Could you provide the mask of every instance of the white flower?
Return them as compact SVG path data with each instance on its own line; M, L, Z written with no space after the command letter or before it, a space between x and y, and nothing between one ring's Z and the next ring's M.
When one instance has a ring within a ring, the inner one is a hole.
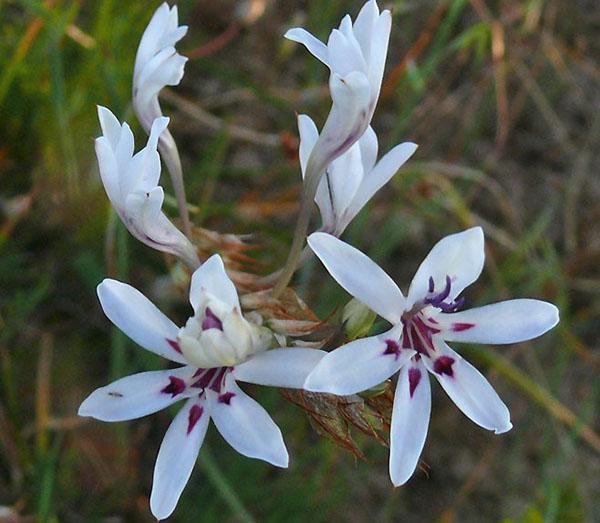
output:
M98 295L104 312L113 323L139 345L182 366L173 369L145 372L126 377L93 392L80 406L79 415L90 416L103 421L120 421L138 418L158 411L180 400L186 401L171 424L162 442L156 462L150 503L153 516L162 520L172 513L189 478L211 419L227 442L241 454L266 461L280 467L288 467L288 455L280 430L265 410L238 387L238 381L278 387L301 388L308 374L325 353L316 349L296 348L278 348L267 351L270 338L265 337L262 328L251 324L240 315L238 296L233 284L226 274L221 258L216 254L194 272L190 292L190 299L195 314L181 330L143 295L129 285L107 278L98 287ZM197 364L208 362L206 368Z
M451 341L480 343L505 344L528 340L541 335L558 323L558 310L554 305L533 299L516 299L458 312L463 302L460 293L480 276L484 260L484 240L481 228L477 227L445 237L436 244L417 270L406 298L387 274L364 254L333 236L316 232L309 237L309 244L331 274L345 290L392 324L392 328L383 334L353 341L329 353L315 368L305 383L305 389L344 395L352 394L371 388L399 372L391 422L389 472L395 486L406 482L414 472L426 438L431 406L431 394L427 371L434 375L446 392L464 414L480 426L498 434L508 431L512 427L508 410L484 376L445 343Z
M315 200L320 210L323 223L322 230L339 237L351 221L375 193L389 180L417 149L417 145L409 142L397 145L377 162L378 146L378 139L370 125L360 139L351 146L348 150L329 165L318 186ZM310 155L318 139L318 131L312 119L306 115L299 115L298 122L300 141L299 155L302 173L304 177Z
M161 117L154 121L146 147L134 155L134 137L127 123L121 124L108 108L98 106L98 114L103 135L96 139L95 145L101 178L110 201L121 219L132 235L144 243L158 250L174 254L182 258L188 265L196 267L199 263L195 249L188 239L171 223L161 210L164 197L163 189L158 184L161 170L160 159L157 149L157 141L169 122L169 118Z
M320 136L313 149L307 169L312 179L314 172L321 174L330 162L343 153L362 136L370 122L379 96L387 52L391 27L391 14L387 9L380 13L375 0L370 0L362 8L354 24L348 14L344 17L338 29L332 30L326 45L302 28L294 28L286 31L285 38L301 43L317 58L329 67L331 73L329 83L333 104Z
M146 29L141 39L135 60L133 84L133 103L135 111L144 129L149 132L154 120L162 114L157 94L167 85L173 86L178 85L184 75L184 68L187 58L178 54L174 46L187 32L187 26L178 26L178 18L177 5L170 8L167 3L163 3L155 12ZM167 137L172 140L167 132L163 138Z

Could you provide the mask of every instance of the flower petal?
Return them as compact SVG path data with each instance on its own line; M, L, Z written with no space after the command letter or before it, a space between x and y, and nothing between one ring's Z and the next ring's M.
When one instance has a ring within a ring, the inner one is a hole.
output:
M417 362L413 359L410 364L403 366L400 370L396 388L392 415L390 437L390 453L389 470L392 483L396 486L402 485L409 480L417 466L426 438L430 416L431 406L431 392L429 380L426 369L421 361Z
M396 327L385 333L353 341L334 350L326 355L317 365L308 377L304 385L304 389L316 392L325 392L340 395L351 395L369 389L381 383L398 371L416 352L400 348L399 336L401 332L401 327ZM396 352L389 350L394 348Z
M429 279L433 278L435 288L437 292L445 287L446 277L450 276L452 285L448 300L454 300L464 289L478 278L482 270L484 261L484 237L481 227L473 227L462 232L449 235L442 239L435 245L419 267L412 281L408 295L408 308L416 302L425 298L428 293Z
M284 37L290 40L303 44L311 54L325 64L329 66L328 59L328 53L327 46L303 28L292 28L285 33Z
M433 374L456 405L464 414L474 422L487 430L491 430L498 434L506 432L512 428L508 409L485 377L474 367L449 347L438 337L433 337L436 348L436 356L432 359L425 357L423 360L429 371Z
M299 150L299 157L301 168L302 177L304 177L308 160L314 146L318 139L319 135L318 130L313 120L307 115L301 114L297 116L300 141Z
M400 168L412 155L417 150L417 145L413 143L408 142L396 146L384 156L381 159L370 172L366 172L358 189L347 211L348 218L347 219L348 223L352 220L377 191L387 183L397 172Z
M280 430L264 408L246 394L239 388L231 374L227 376L223 394L218 395L209 390L211 401L211 415L217 428L225 440L239 453L248 457L261 459L279 467L287 468L289 459L282 435Z
M185 364L186 360L176 349L174 344L179 330L177 326L140 292L127 284L111 279L106 279L97 286L97 293L104 312L111 321L116 326L135 342L146 349L172 361Z
M154 471L150 505L152 513L159 521L170 516L174 510L184 488L188 481L195 463L206 433L210 417L205 402L195 398L189 400L176 416L167 431L160 447Z
M242 364L235 366L233 373L236 380L268 386L292 388L302 388L307 377L317 364L327 353L321 350L306 348L277 348L258 353Z
M543 334L555 326L559 320L559 311L555 306L547 302L531 299L516 299L450 314L441 314L436 317L443 330L441 336L448 341L497 344L515 343L532 339Z
M186 397L186 382L193 374L195 369L188 367L157 371L143 372L122 378L108 385L97 389L85 399L79 408L78 415L94 418L103 421L112 422L136 419L158 411Z
M405 309L405 299L400 290L394 282L382 269L363 253L331 235L323 233L312 233L308 239L309 245L325 266L334 279L349 293L388 321L394 324L399 323L401 316Z
M231 309L236 308L240 309L238 294L234 284L227 275L221 256L214 254L193 273L191 282L190 293L190 302L195 312L203 302L202 295L208 293L228 305Z

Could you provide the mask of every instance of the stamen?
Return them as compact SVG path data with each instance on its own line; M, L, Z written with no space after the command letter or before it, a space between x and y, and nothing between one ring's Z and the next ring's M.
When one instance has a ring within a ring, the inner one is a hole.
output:
M454 312L463 306L465 301L462 297L448 303L445 302L451 291L452 281L450 276L446 275L446 281L444 290L438 294L434 294L435 288L434 282L432 277L429 278L428 294L425 298L422 303L433 306L440 309L445 312Z

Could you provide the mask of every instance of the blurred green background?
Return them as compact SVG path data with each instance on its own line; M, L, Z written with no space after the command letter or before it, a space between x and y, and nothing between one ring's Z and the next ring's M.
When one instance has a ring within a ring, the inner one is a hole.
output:
M406 286L422 257L439 237L477 223L487 232L487 260L482 278L464 294L471 305L513 297L531 297L553 301L561 310L562 324L541 339L511 347L457 347L487 375L511 409L514 430L496 437L467 421L435 385L433 416L421 468L406 486L394 490L388 478L386 449L358 434L354 435L368 459L364 463L316 434L302 411L272 389L247 387L251 394L265 404L283 430L292 459L287 472L235 454L212 428L172 521L415 521L599 522L600 516L599 364L600 260L598 157L600 149L600 44L597 31L600 8L594 0L417 0L379 2L393 9L394 23L381 100L373 124L380 137L380 154L406 139L421 145L415 156L348 229L345 238L364 250ZM98 134L95 104L104 104L135 127L138 149L146 141L129 106L133 63L140 35L159 1L116 1L4 0L0 5L0 513L1 521L152 521L148 504L154 458L173 411L114 425L76 418L77 406L90 391L116 377L165 365L114 331L98 306L94 287L106 275L124 279L147 294L176 321L185 321L187 308L169 286L169 268L163 257L133 240L111 214L96 168L92 139ZM257 270L264 274L281 266L290 243L300 186L294 111L306 112L321 125L329 107L326 69L299 46L281 38L287 27L302 25L323 39L345 13L357 14L361 1L181 0L179 21L191 28L177 49L190 58L182 85L162 98L183 157L187 189L195 223L220 232L255 233ZM313 259L297 277L298 293L324 317L348 298ZM172 191L165 173L162 185Z

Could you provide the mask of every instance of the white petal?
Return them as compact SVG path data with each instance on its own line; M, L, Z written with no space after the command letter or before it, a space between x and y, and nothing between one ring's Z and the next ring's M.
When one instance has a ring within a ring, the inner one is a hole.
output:
M378 98L383 76L387 54L391 30L392 19L390 11L386 10L380 14L373 30L369 60L369 78L372 88L372 99L375 103Z
M341 76L345 76L353 72L360 72L366 75L368 72L367 65L362 54L360 46L350 31L336 30L334 29L330 34L327 44L328 52L328 59L331 70ZM349 16L345 20L350 23Z
M358 250L333 236L323 233L312 233L308 239L309 245L325 266L334 279L349 293L391 323L395 324L400 322L401 316L405 309L405 299L400 290L390 277L376 264L364 254Z
M279 467L287 468L289 459L288 454L280 430L263 407L243 392L237 385L230 374L226 379L224 391L220 396L210 390L211 400L211 415L216 426L223 437L237 452L248 457L261 459Z
M408 295L408 302L409 308L416 302L425 298L428 292L429 278L433 278L434 282L435 292L440 292L444 289L447 275L452 279L452 286L448 300L452 300L460 294L464 289L478 278L482 270L484 262L484 237L481 227L473 227L462 232L446 236L435 245L417 270L410 287Z
M349 206L347 213L348 217L347 222L351 221L378 190L388 182L417 149L417 145L409 142L396 146L384 156L381 159L370 172L366 172L358 189L355 196Z
M491 430L498 434L506 432L512 428L508 409L490 384L480 372L437 337L433 337L436 347L436 353L433 359L423 357L424 362L430 372L434 375L455 404L464 414L474 422L487 430Z
M422 363L412 360L410 364L403 366L400 371L396 389L393 407L390 436L390 455L389 470L392 483L396 486L402 485L409 480L417 466L426 438L430 416L431 406L431 392L429 380L426 369Z
M108 140L112 149L116 151L121 135L121 125L119 121L113 113L108 108L98 105L97 108L98 117L100 124L103 136L105 136Z
M186 397L186 388L181 389L172 386L172 382L176 385L186 387L185 383L195 371L190 367L183 367L178 369L144 372L122 378L110 384L95 390L80 406L78 415L92 417L98 420L112 422L136 419L158 411Z
M302 388L307 377L317 364L327 353L321 350L306 348L277 348L258 353L245 362L236 366L233 373L236 380L268 386L292 388Z
M316 392L325 392L340 395L348 395L360 392L376 386L391 376L415 354L414 350L400 349L401 344L399 337L402 327L397 327L380 335L355 340L334 350L326 355L309 375L304 385L305 389ZM399 353L386 353L389 347L388 341L398 344Z
M303 28L292 28L285 33L284 37L290 40L303 44L308 50L314 56L326 65L329 65L328 60L328 55L327 46Z
M555 306L547 302L531 299L516 299L450 314L441 314L436 317L443 329L441 336L448 341L497 344L515 343L532 339L543 334L555 326L559 320L559 311Z
M97 286L97 293L106 317L130 338L144 348L172 361L185 364L185 359L173 346L179 330L177 326L140 292L127 284L110 279L106 279Z
M375 0L370 1L365 3L361 9L353 25L353 31L355 36L359 43L366 60L369 61L371 53L371 46L374 35L373 33L379 16L379 11Z
M368 126L365 132L358 141L360 149L363 168L365 174L369 173L375 165L377 159L378 149L378 141L376 133L371 126Z
M197 269L192 276L190 291L190 302L195 312L203 301L202 296L207 293L215 297L230 307L231 309L236 308L240 309L239 298L234 284L227 275L222 259L219 255L213 255Z
M197 399L190 399L179 412L169 427L162 442L155 465L150 503L152 514L159 520L165 519L171 515L175 508L183 490L189 479L205 436L210 418L205 402Z
M331 163L326 174L322 180L327 182L329 205L333 205L333 215L337 218L342 216L354 197L363 179L364 174L361 157L359 142L355 142L346 152Z
M160 41L162 35L167 28L170 11L167 3L165 2L156 10L146 28L141 38L136 57L134 69L136 73L157 51L157 45Z
M298 116L298 126L300 139L299 154L302 176L304 177L308 160L314 146L318 139L319 135L318 130L313 120L307 115L302 114Z

